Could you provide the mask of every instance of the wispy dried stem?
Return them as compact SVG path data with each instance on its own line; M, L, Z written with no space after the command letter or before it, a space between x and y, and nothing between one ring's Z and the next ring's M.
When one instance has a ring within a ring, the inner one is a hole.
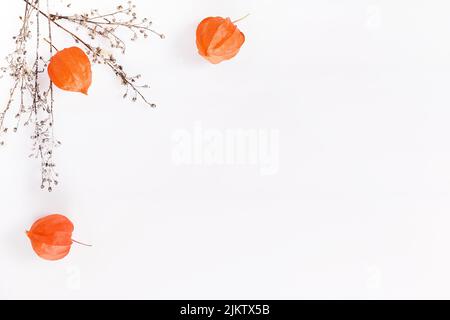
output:
M116 31L120 28L124 28L132 32L131 42L137 40L140 34L147 39L149 31L164 39L164 36L150 28L152 23L147 18L143 18L140 22L136 22L138 18L135 10L136 6L130 1L127 2L127 8L121 5L117 7L115 12L102 15L99 14L97 9L92 9L89 14L85 14L70 16L64 16L56 14L50 14L38 9L28 0L22 0L35 9L57 27L72 37L76 43L82 44L85 48L88 54L93 58L93 62L107 65L121 81L126 88L126 93L122 96L126 98L131 95L131 100L135 102L140 98L148 105L155 108L156 105L149 102L141 91L150 87L146 84L138 84L138 80L142 77L140 74L132 76L128 75L121 64L119 64L113 53L106 49L89 43L79 35L62 25L58 20L65 20L76 24L86 29L91 40L95 40L98 36L110 40L110 47L113 49L119 49L123 54L126 51L125 42L116 35ZM127 18L122 18L123 14ZM106 21L96 21L102 19ZM91 25L97 25L92 28Z
M8 74L13 81L5 107L0 112L0 146L5 145L1 137L11 129L6 125L8 115L14 111L14 125L11 130L15 133L20 125L34 124L32 137L33 147L30 156L39 159L41 163L41 187L51 192L58 183L57 179L58 175L55 171L54 148L61 144L55 139L54 130L54 84L50 81L48 88L41 89L39 78L46 68L49 61L42 57L40 52L41 36L41 26L40 17L44 17L47 22L47 39L43 40L49 43L49 56L52 56L56 47L53 43L52 25L68 35L77 43L81 44L91 57L93 62L107 65L120 80L126 90L123 98L130 97L132 101L141 100L152 107L156 106L147 100L141 90L149 87L145 84L139 84L142 75L130 76L118 62L112 51L116 50L123 54L126 54L126 42L119 37L119 30L124 30L130 33L130 41L135 41L141 36L146 39L152 33L164 38L162 34L155 32L151 27L152 23L147 18L139 19L136 11L136 7L130 0L124 5L117 6L112 12L102 14L95 8L88 13L69 15L60 15L49 11L49 0L46 0L46 11L42 9L41 0L23 0L25 4L25 10L21 20L21 26L18 35L13 38L17 48L6 57L7 65L0 69L1 75ZM29 40L33 38L32 26L35 26L34 35L36 40L33 65L28 64L28 52ZM106 40L108 44L108 49L89 41ZM74 31L68 26L62 24L65 22L73 26ZM81 29L85 31L84 35L76 33ZM13 104L18 99L18 105ZM87 36L90 40L83 40Z

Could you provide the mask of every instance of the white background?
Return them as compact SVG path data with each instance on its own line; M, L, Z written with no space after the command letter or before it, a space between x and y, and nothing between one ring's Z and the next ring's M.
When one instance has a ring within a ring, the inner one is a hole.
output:
M450 234L450 3L445 0L246 0L137 0L139 12L154 19L155 27L166 34L165 41L154 38L131 45L122 61L131 73L141 72L152 87L147 96L159 105L156 111L121 99L122 89L108 69L94 66L94 81L88 96L57 91L56 134L63 143L56 156L62 184L51 194L39 190L39 163L27 158L30 147L27 129L7 137L7 144L0 153L0 298L140 298L157 299L184 298L450 298L450 255L448 247ZM279 131L277 172L264 176L256 165L177 165L171 157L175 147L172 135L182 129L192 133L196 125L222 132L238 129ZM205 16L229 16L236 19L250 12L251 16L238 25L248 38L240 54L233 60L213 67L197 55L195 43L195 27ZM23 232L40 216L57 212L69 216L75 225L74 239L94 244L92 249L74 245L69 257L59 262L48 262L37 258ZM19 0L8 0L7 10L2 10L1 55L6 55L12 48L11 36L17 32L24 4ZM60 33L56 40L58 47L71 46L71 40ZM88 2L104 9L117 3L107 0ZM3 78L1 96L4 102L11 83ZM73 10L88 9L87 2L73 0Z

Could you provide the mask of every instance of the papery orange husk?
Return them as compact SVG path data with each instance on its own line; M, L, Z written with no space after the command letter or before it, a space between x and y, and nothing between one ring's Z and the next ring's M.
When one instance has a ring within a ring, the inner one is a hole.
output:
M237 55L245 41L245 36L229 18L215 17L208 17L200 23L197 29L197 47L200 55L202 56L212 63L217 64L223 61L228 60Z
M71 47L57 52L51 59L48 68L48 73L51 80L57 87L63 90L87 94L92 81L91 63L88 57L84 51L77 47Z
M58 214L53 214L40 219L35 222L27 233L27 235L31 242L33 250L35 251L38 256L46 260L59 260L67 256L70 251L73 242L72 235L74 227L71 221L65 216Z

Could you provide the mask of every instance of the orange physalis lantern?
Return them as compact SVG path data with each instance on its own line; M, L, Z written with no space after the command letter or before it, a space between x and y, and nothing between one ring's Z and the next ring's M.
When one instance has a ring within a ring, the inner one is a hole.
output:
M27 233L27 235L31 241L33 249L36 252L38 256L46 260L59 260L67 256L71 248L73 242L72 238L72 234L74 227L71 221L64 216L57 214L53 214L40 219L35 222Z
M58 88L68 91L79 92L86 94L92 82L91 64L88 57L84 51L77 47L71 47L57 52L51 59L48 68L48 73L51 80Z
M199 52L199 54L212 63L217 64L223 61L228 60L237 55L245 40L245 36L229 18L215 17L208 17L200 23L197 29L197 45Z

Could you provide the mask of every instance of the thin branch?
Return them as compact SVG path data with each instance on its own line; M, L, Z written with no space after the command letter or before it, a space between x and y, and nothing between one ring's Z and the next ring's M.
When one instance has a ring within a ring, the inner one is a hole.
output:
M51 47L50 52L50 56L54 55L53 54L53 49L56 49L54 50L59 51L59 49L54 46L52 42L50 41L52 40L47 40L46 38L42 39L48 44L49 44L50 49Z
M120 27L124 27L129 29L133 29L134 28L140 30L144 30L155 34L162 38L165 38L164 34L159 33L152 29L148 27L137 24L133 24L127 25L126 23L118 22L114 22L106 20L107 21L93 21L90 19L79 19L67 18L63 17L63 18L60 17L60 19L64 19L71 21L75 21L81 23L85 22L86 23L98 25L104 25Z
M86 49L90 51L91 53L99 58L104 58L100 55L99 51L94 49L92 45L85 41L77 35L57 22L54 15L50 15L44 12L37 8L27 0L22 0L31 6L60 29L67 33L77 41L83 45L84 45ZM148 101L135 84L124 75L123 70L119 69L119 67L114 65L110 60L104 61L115 73L119 77L120 77L124 84L129 85L144 102L148 105L154 108L156 106Z
M53 159L54 149L61 144L54 138L54 84L50 81L48 88L43 89L40 83L40 77L48 65L48 60L43 58L40 51L43 41L49 44L49 54L51 58L57 49L53 42L53 32L55 28L60 29L83 47L90 57L92 62L107 65L126 88L124 98L130 94L133 102L140 98L147 104L155 108L145 97L140 90L149 86L139 84L140 75L130 76L117 61L112 52L83 39L84 37L71 30L71 27L83 28L92 40L108 40L112 49L119 49L124 53L127 44L116 34L120 29L130 31L132 35L131 40L135 40L139 37L147 37L150 32L163 36L155 32L150 27L152 22L147 19L138 20L134 5L128 0L128 7L119 6L115 12L100 15L97 10L91 10L90 14L69 16L61 16L50 13L49 0L44 3L39 0L25 0L25 9L21 21L21 26L18 34L13 38L15 42L15 50L6 57L8 65L0 68L0 77L4 74L8 74L12 79L12 85L7 102L0 113L0 137L8 132L8 128L6 124L10 114L15 111L13 103L17 101L14 132L18 130L20 123L24 126L34 124L32 152L29 156L40 160L41 166L41 188L50 191L58 184L56 166ZM47 20L47 37L41 34L43 25L41 21L43 17ZM33 55L34 64L29 63L28 45L33 45ZM71 22L72 26L66 27L63 21ZM29 43L36 36L34 44ZM0 139L0 145L5 144Z

